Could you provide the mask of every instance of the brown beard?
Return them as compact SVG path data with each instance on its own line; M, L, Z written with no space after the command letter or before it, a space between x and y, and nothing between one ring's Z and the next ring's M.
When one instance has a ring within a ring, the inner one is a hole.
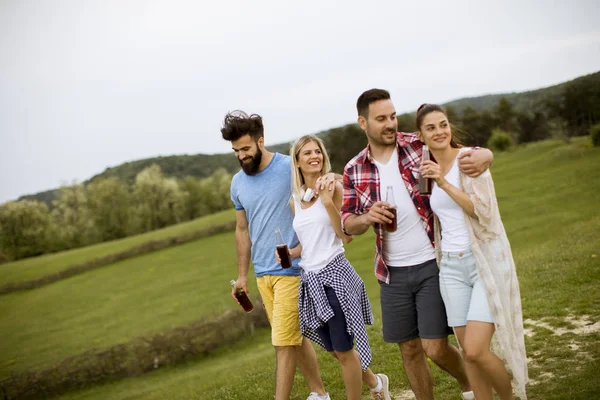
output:
M250 157L251 161L249 162L244 162L243 160L239 160L240 165L245 174L252 176L255 175L258 171L262 158L262 153L261 149L257 147L257 151L255 155Z

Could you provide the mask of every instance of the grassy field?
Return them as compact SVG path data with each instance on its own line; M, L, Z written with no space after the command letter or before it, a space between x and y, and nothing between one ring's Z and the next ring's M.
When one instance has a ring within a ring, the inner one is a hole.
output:
M492 169L504 222L510 239L518 270L528 333L526 338L531 382L528 388L529 399L600 399L598 371L600 367L600 212L597 207L600 193L600 149L588 147L586 138L567 144L555 141L532 144L510 153L498 154ZM226 233L122 262L35 290L2 296L0 305L0 377L19 370L50 365L54 362L92 347L100 348L191 321L205 315L214 315L235 306L229 296L228 280L236 275L233 233ZM201 360L155 371L150 374L67 394L64 399L271 399L274 383L274 355L267 330L263 330L248 339ZM378 284L372 272L374 246L373 233L367 233L347 246L348 257L366 282L377 322L368 330L374 353L373 370L388 373L395 398L404 399L409 389L397 347L382 342ZM345 398L338 365L325 353L318 350L324 383L334 399ZM436 399L460 399L458 384L434 366ZM306 399L308 391L302 377L297 374L292 399Z
M35 257L4 264L0 264L0 286L10 283L39 278L44 275L62 270L72 265L82 263L97 258L125 250L152 240L157 240L192 232L216 224L226 223L235 219L235 214L233 210L229 210L165 228L126 238L62 252Z

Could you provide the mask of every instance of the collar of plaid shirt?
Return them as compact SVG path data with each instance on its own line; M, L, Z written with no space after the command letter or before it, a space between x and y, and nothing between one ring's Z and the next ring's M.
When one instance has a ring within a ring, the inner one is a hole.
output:
M379 187L380 183L378 170L374 163L368 146L346 165L344 173L344 191L342 209L342 224L351 215L360 215L368 212L373 203L380 201ZM398 165L402 178L432 244L434 247L433 222L433 214L430 207L428 196L422 197L418 190L418 179L421 160L423 143L418 139L415 133L397 132ZM378 280L389 284L389 271L383 259L383 237L384 229L381 224L375 224L374 228L376 235L375 274Z

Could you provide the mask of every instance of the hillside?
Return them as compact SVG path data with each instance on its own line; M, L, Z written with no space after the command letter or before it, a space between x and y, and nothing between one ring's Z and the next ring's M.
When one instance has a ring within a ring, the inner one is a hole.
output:
M589 147L587 138L578 138L569 143L553 140L519 146L515 151L498 154L492 168L498 200L518 271L525 322L530 382L527 393L531 399L592 399L600 396L596 377L599 366L600 315L597 288L600 277L597 242L600 213L595 204L600 185L600 148ZM15 373L60 365L61 361L86 351L99 351L215 315L237 308L230 297L228 280L236 276L234 232L228 232L120 262L33 290L4 295L0 304L0 383ZM95 384L64 394L61 399L83 400L110 399L180 400L185 399L271 399L274 382L274 354L268 333L259 329L245 339L207 356L199 356L174 367L159 365L152 373ZM394 399L407 398L408 385L397 347L382 341L379 285L373 275L373 232L369 231L346 246L347 256L365 282L375 316L375 323L368 331L374 356L372 370L389 374ZM339 365L324 351L318 350L319 364L326 387L334 399L345 398ZM457 383L438 368L433 368L436 399L450 400L460 397ZM57 255L68 265L76 257L93 257L103 248L95 246ZM308 394L303 379L297 373L291 400L304 400ZM26 263L39 272L30 259L5 265L0 268L22 270ZM257 293L254 279L250 279L252 296ZM225 212L218 219L231 219L231 212Z
M138 172L153 164L158 164L161 168L165 175L180 178L187 176L202 178L209 177L217 168L223 168L231 173L239 171L239 164L232 153L209 155L205 154L164 156L132 161L113 167L109 168L85 181L86 184L95 180L110 177L117 177L132 184ZM600 71L596 73L584 76L556 85L545 88L524 92L495 94L459 99L443 104L453 108L456 113L461 114L465 108L469 107L477 111L486 110L492 110L497 104L500 98L505 97L513 106L514 112L524 112L539 111L545 102L558 100L566 87L573 86L583 80L600 82ZM50 205L56 194L56 190L50 190L34 194L21 196L18 200L38 200ZM328 146L332 145L327 140L329 136L334 135L336 131L345 130L351 131L356 129L356 124L350 124L342 127L332 128L320 134ZM268 147L271 150L287 154L289 150L289 143L282 143ZM343 160L333 166L337 173L347 160ZM403 118L412 122L413 116L409 113L399 116L399 120ZM333 143L340 144L335 139ZM336 158L334 153L331 158Z

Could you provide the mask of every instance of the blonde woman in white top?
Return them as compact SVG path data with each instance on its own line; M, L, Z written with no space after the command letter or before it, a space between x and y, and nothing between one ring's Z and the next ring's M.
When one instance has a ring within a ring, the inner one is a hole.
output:
M348 400L361 400L362 382L368 384L373 399L390 400L388 376L381 374L374 374L369 368L372 356L365 325L373 323L373 317L363 281L345 257L343 243L353 239L342 231L340 209L343 191L342 184L337 181L333 190L321 190L317 196L311 194L319 178L330 171L330 161L322 141L317 136L307 135L297 140L291 148L292 168L292 196L290 203L294 217L293 225L300 242L302 275L299 293L299 313L301 330L304 336L319 344L339 360ZM354 351L354 341L358 349Z
M460 172L456 164L456 158L462 150L453 137L450 123L444 110L436 104L425 104L418 108L416 120L419 138L428 146L435 161L423 161L421 168L422 175L435 181L429 203L435 214L435 241L440 269L440 286L447 312L449 326L453 327L463 351L468 376L477 400L492 400L494 388L501 400L513 399L513 390L522 400L526 399L525 385L528 379L520 294L515 267L509 243L500 216L491 174L489 170L476 178L471 178ZM510 369L513 377L512 382L506 367Z

